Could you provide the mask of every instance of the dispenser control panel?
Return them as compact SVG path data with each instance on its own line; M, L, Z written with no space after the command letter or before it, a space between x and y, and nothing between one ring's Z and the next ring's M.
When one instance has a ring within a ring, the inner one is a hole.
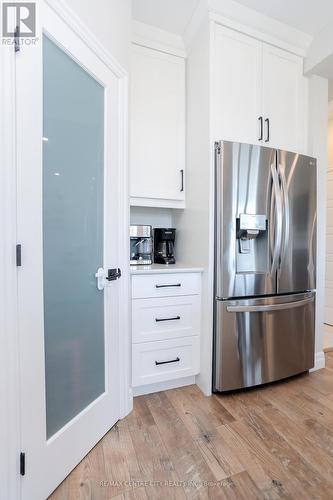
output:
M266 215L250 214L240 214L240 226L239 226L241 230L248 230L265 231L266 229Z

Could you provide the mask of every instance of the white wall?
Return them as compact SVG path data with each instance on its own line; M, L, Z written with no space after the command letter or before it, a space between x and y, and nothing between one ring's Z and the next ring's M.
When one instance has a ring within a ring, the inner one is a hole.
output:
M327 78L333 78L333 31L330 21L327 26L322 29L314 38L308 50L304 65L305 71L306 73L320 75Z
M326 250L326 193L327 171L327 133L328 111L328 81L324 78L312 75L309 79L309 133L308 140L309 154L317 158L317 267L317 289L316 312L316 337L315 341L316 363L316 368L323 367L325 362L323 352L323 331L325 299L325 272Z
M326 224L326 268L325 275L326 279L325 298L325 323L333 325L333 235L333 220L332 216L333 210L333 99L329 103L329 113L327 145L328 161L327 184L327 201Z
M89 28L104 46L117 60L125 69L129 69L130 53L131 25L131 0L66 0L67 5L71 7L80 18L85 25Z
M331 110L331 112L329 112L328 131L327 152L328 150L328 167L333 167L333 99L329 104L329 110Z
M159 208L139 207L133 206L130 210L130 223L135 225L136 224L151 225L154 227L174 227L173 222L173 210L165 208Z
M210 212L210 198L212 177L211 166L211 153L213 146L210 142L209 122L210 118L209 101L209 25L206 21L196 35L186 61L187 81L186 93L187 97L187 128L186 133L187 139L186 162L186 210L174 213L175 226L178 231L178 238L176 242L176 254L182 256L181 260L190 265L203 267L202 294L201 356L201 362L200 373L197 378L197 383L205 394L210 394L211 390L212 364L212 302L213 298L211 284L212 274L210 254L210 223L212 214Z

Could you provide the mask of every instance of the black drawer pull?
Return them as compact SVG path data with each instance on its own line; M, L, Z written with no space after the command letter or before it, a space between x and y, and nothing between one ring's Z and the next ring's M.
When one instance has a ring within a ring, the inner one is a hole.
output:
M166 361L155 361L155 365L160 365L172 363L179 362L180 360L180 359L178 356L177 358L172 360Z
M155 318L156 323L157 322L170 321L179 320L181 319L180 316L175 316L177 317L165 318Z
M266 117L265 122L267 126L267 136L265 140L265 142L269 142L270 140L270 121L268 117L267 119Z
M175 287L181 287L181 284L179 283L177 284L169 284L155 285L156 288L160 288Z

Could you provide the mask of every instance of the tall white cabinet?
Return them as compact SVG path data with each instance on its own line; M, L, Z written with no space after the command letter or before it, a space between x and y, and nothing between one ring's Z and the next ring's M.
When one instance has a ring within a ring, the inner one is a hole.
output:
M308 79L303 76L303 60L300 56L292 54L285 50L263 43L262 46L262 73L263 77L262 100L262 112L265 120L270 120L264 124L264 143L267 138L268 133L267 126L269 123L269 139L268 144L281 149L304 153L306 148L307 136L307 101L308 97L307 88Z
M257 40L233 30L214 24L214 38L213 51L214 63L212 69L213 73L214 103L214 132L216 139L253 143L257 143L259 135L259 118L261 114L262 100L262 68L261 43Z
M213 127L215 138L264 145L293 151L304 152L306 145L307 93L307 80L303 75L303 59L299 56L264 42L253 37L215 23L214 25L212 78L214 93Z
M191 264L204 267L202 286L202 330L200 352L200 371L196 381L205 394L210 394L212 376L213 315L214 223L214 141L225 140L255 144L308 154L307 146L308 104L308 81L303 75L303 60L304 46L298 32L290 32L289 28L282 29L271 20L258 16L253 12L250 17L247 10L237 4L230 19L225 11L232 7L223 2L214 2L214 12L210 12L199 26L195 17L188 31L187 62L187 177L186 210L174 214L174 222L179 234L177 249L180 255L191 255ZM244 25L244 19L248 19L252 25ZM219 8L225 12L220 15L215 11Z
M130 98L131 106L130 121L131 125L130 134L130 187L131 205L159 207L184 208L185 204L185 61L183 57L152 48L133 43L132 48L131 93Z

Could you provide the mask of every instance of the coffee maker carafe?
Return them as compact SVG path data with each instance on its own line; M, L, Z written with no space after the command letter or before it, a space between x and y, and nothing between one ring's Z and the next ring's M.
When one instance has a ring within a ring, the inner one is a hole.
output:
M175 235L176 229L170 228L154 228L154 262L164 264L175 264L174 247L175 239Z
M151 265L153 261L153 249L152 230L152 226L148 225L130 225L130 265Z

